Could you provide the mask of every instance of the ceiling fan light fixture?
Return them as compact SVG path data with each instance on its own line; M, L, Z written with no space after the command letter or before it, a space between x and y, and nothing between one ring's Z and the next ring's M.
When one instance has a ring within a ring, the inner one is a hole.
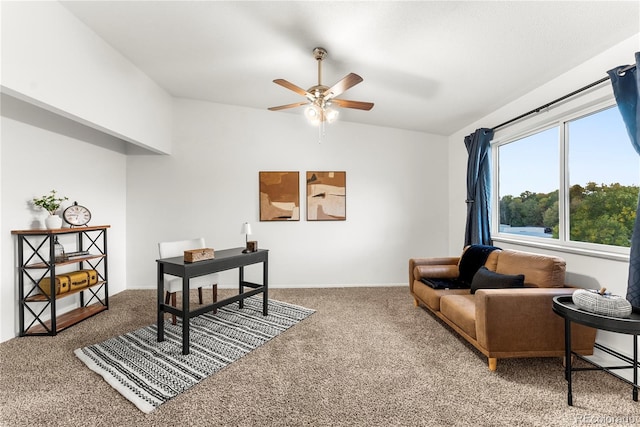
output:
M330 123L334 122L338 117L339 113L338 111L332 108L326 108L324 114L327 122Z
M320 108L316 105L309 105L305 110L305 115L310 123L313 125L318 125L322 120L321 121L322 116L322 112Z

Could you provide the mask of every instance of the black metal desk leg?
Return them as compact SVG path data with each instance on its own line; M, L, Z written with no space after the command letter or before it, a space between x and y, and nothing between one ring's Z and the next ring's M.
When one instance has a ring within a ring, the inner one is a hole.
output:
M189 302L190 298L189 285L189 277L183 277L182 314L182 331L183 347L182 354L185 355L189 354L189 338L190 340L189 331L190 326L189 311Z
M164 274L164 267L162 263L157 263L157 341L160 342L164 341L164 311L163 307L164 299L164 282L163 278Z
M573 406L572 399L572 384L571 349L571 323L569 319L565 317L565 366L565 376L567 380L568 384L568 389L567 400L569 406Z
M267 253L267 257L263 263L263 287L264 285L263 294L263 315L266 316L268 315L268 255Z
M634 382L633 391L633 400L637 402L638 400L638 335L634 335L633 338L634 342L633 347L633 384Z
M242 266L240 267L239 268L239 294L243 294L244 292L244 267ZM240 299L239 302L239 307L240 309L244 308L244 299Z

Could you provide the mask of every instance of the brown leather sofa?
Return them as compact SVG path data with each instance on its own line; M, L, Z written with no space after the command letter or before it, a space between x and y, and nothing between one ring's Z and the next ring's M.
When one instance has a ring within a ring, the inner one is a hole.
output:
M575 289L564 284L566 264L562 258L519 251L497 249L489 254L484 265L489 270L500 274L513 275L524 274L524 288L488 289L479 289L473 294L467 289L436 289L422 282L421 278L454 279L460 276L459 265L461 257L426 258L414 258L409 260L409 286L416 306L423 305L484 354L488 357L489 370L497 370L497 359L531 357L564 357L564 320L552 311L552 297L559 295L570 295ZM572 349L581 354L589 355L593 353L596 330L580 325L572 324Z

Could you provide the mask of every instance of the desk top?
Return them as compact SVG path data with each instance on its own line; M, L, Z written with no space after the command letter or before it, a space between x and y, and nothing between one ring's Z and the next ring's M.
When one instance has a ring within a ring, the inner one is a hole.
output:
M627 334L640 335L640 313L635 311L627 318L612 317L589 312L578 308L572 301L572 296L566 295L564 296L558 296L553 298L553 309L557 314L574 322L598 329Z
M266 249L259 249L254 252L245 253L241 252L246 249L242 247L227 249L219 250L214 250L214 258L193 262L184 262L184 256L181 256L159 259L155 261L167 264L183 265L188 266L210 262L220 262L220 260L236 257L248 257L255 256L256 254L268 252Z
M188 276L193 277L206 274L218 272L262 262L267 262L268 254L268 249L259 249L254 252L245 253L241 252L246 248L239 247L230 249L218 250L214 250L214 258L210 259L193 262L185 262L183 256L159 259L155 261L164 268L164 273L179 276Z

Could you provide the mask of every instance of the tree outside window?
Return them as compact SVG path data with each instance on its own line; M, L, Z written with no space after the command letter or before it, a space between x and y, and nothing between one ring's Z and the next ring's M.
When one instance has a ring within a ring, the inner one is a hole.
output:
M629 248L638 199L640 175L638 156L629 142L622 120L615 106L556 123L551 127L519 139L498 145L498 176L497 183L498 205L498 232L530 238L556 239L559 243L573 242Z

